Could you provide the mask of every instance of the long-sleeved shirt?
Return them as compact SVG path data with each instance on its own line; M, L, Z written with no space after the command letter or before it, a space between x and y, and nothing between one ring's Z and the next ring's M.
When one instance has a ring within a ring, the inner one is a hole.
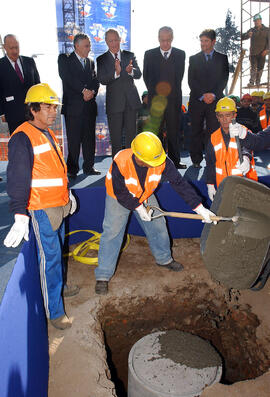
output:
M268 34L269 36L269 28L262 24L262 26L259 30L257 27L253 27L246 32L246 33L242 34L242 41L250 38L248 33L252 32L250 47L250 55L258 55L265 50L267 50L269 47Z
M253 132L248 131L245 139L241 139L240 141L246 148L251 150L258 151L264 150L270 148L270 127L269 125L266 129L256 134L251 133Z
M216 184L216 157L213 145L212 144L211 140L210 138L207 145L206 154L206 183L209 184ZM250 159L252 158L252 155L250 151L244 145L243 141L241 139L240 141L242 150L242 154L246 156ZM229 132L227 135L221 128L222 136L227 151L229 144L230 140L230 136Z
M27 207L30 194L32 176L32 172L34 157L33 148L29 138L24 132L19 132L14 135L12 135L8 145L8 158L9 160L7 170L7 192L10 198L10 204L9 202L10 211L14 213L27 214ZM45 134L57 152L54 142L48 130L42 130L38 128L41 133Z
M202 202L200 198L192 187L179 173L170 159L166 157L166 162L164 170L162 174L162 180L170 183L173 188L193 210ZM118 202L127 209L132 210L136 209L140 204L139 199L131 195L125 184L124 176L120 172L116 162L113 161L112 170L112 180L114 193L116 197ZM133 154L132 159L142 189L144 190L145 181L148 169L149 168L140 166L136 162Z

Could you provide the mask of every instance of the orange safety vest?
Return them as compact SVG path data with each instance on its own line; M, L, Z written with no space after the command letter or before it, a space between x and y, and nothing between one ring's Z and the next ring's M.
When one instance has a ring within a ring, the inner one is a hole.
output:
M259 117L262 130L263 129L267 128L270 124L270 116L268 120L267 121L267 117L266 112L265 105L263 105L259 113Z
M132 149L125 149L120 151L115 155L114 160L116 163L120 172L124 178L126 186L132 196L138 198L140 203L141 203L152 195L155 190L160 182L162 173L165 167L165 162L157 167L152 167L148 168L145 183L144 192L140 184L132 158L133 153ZM107 173L105 183L107 194L116 199L113 189L112 176L112 165Z
M235 138L230 138L228 149L227 150L222 136L221 127L211 135L211 142L213 146L215 152L216 162L216 181L217 187L226 176L234 175L243 176L240 170L236 168L236 164L239 158L237 147L237 144ZM251 167L249 171L245 176L249 178L257 181L258 179L257 174L255 168L255 162L252 156L251 163Z
M28 122L24 122L13 132L12 136L21 131L27 135L32 145L34 156L30 194L27 209L36 210L66 205L69 201L69 197L67 185L68 181L67 176L67 167L60 148L52 130L48 129L55 143L57 154L49 140L41 131Z

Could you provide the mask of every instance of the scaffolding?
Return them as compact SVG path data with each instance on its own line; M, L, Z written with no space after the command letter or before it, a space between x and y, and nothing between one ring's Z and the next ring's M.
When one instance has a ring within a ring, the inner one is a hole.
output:
M266 59L261 79L261 83L259 85L255 85L251 87L248 85L250 78L250 70L249 51L247 48L249 44L249 40L242 41L242 34L247 32L253 26L253 19L254 15L259 14L262 16L262 20L264 25L268 27L270 26L270 0L260 0L262 1L253 0L249 1L245 0L241 0L241 53L239 61L240 63L238 71L240 75L240 96L242 97L243 94L252 90L257 89L255 90L265 89L269 92L270 68L270 54L266 55ZM237 79L236 72L233 80ZM270 32L269 34L269 44L270 42Z

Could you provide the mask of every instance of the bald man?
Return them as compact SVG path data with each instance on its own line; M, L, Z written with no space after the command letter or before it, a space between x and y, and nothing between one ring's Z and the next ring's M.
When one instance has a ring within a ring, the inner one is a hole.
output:
M24 102L26 93L31 86L40 83L40 78L34 61L31 57L20 56L20 50L19 43L15 35L11 34L7 34L4 38L4 47L6 55L0 59L0 115L2 122L7 122L9 128L10 134L21 124L25 121L25 107Z

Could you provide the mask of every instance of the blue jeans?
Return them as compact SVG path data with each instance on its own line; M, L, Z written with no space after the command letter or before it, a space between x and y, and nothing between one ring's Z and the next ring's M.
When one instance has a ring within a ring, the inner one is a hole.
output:
M120 205L118 201L110 196L106 194L105 214L103 224L103 232L101 237L98 258L98 266L95 270L95 275L97 280L109 281L114 274L119 253L122 244L125 231L129 216L131 211ZM137 219L145 233L149 243L150 248L158 264L169 264L172 260L170 244L166 223L164 217L153 220L149 222L141 220L136 210L134 212ZM153 194L148 200L148 204L158 206L158 202Z
M36 239L37 250L39 266L40 266L40 279L44 305L47 317L51 319L57 318L65 314L64 309L62 296L63 278L63 271L64 267L63 264L62 251L65 233L64 228L64 221L56 231L53 231L47 215L44 210L31 210L30 212L34 231Z

